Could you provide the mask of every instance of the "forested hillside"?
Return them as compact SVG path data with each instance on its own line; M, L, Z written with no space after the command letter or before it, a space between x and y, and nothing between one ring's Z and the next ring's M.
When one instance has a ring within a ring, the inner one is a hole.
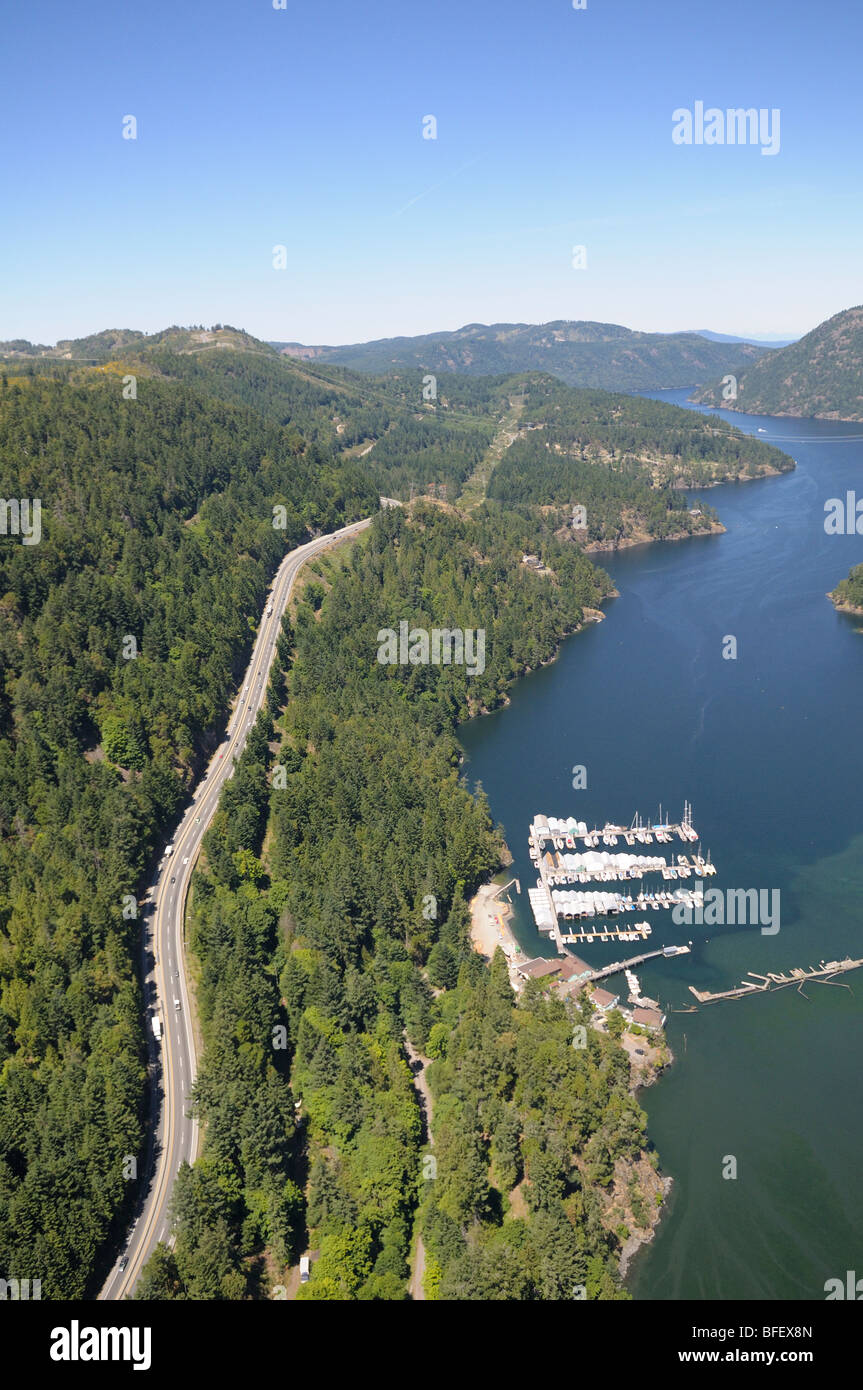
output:
M162 830L171 823L187 791L204 739L224 720L234 678L244 665L269 579L283 553L313 527L328 528L376 509L376 495L354 465L316 452L296 433L157 379L140 381L137 400L123 400L119 377L93 372L84 383L9 373L0 377L0 453L3 497L41 499L41 540L31 547L14 534L0 536L0 1269L10 1276L42 1278L43 1297L77 1296L91 1289L102 1246L130 1188L123 1171L126 1156L141 1154L145 1091L142 1004L135 972L139 928L134 895ZM273 528L273 505L285 506L285 529Z
M335 363L361 371L380 373L410 366L428 372L480 375L547 372L574 386L620 392L690 386L707 381L740 364L757 360L767 349L752 344L711 341L696 333L644 333L613 324L560 320L539 325L506 323L466 325L460 329L411 337L398 337L348 345L307 347L297 344L273 344L284 352L317 363Z
M758 414L858 421L863 419L863 306L857 306L835 315L795 342L753 363L742 363L731 369L737 376L737 394L735 400L725 400L721 383L704 388L696 399L716 406Z
M629 1203L643 1226L649 1225L648 1204L660 1190L644 1180L656 1158L647 1148L645 1116L630 1092L630 1064L620 1043L589 1026L591 1004L583 995L578 1005L547 999L533 982L516 1003L500 949L488 968L473 962L459 972L457 983L434 1000L428 1048L435 1060L428 1074L434 1101L435 1180L423 1183L421 1221L427 1260L425 1283L429 1296L451 1300L601 1300L626 1298L615 1275L623 1231L610 1231L603 1221L603 1194ZM573 1047L574 1025L585 1027L586 1048Z
M384 378L368 378L334 367L313 367L240 352L188 355L154 348L142 359L146 367L212 396L249 405L271 420L301 427L304 437L341 452L362 453L363 469L383 493L405 498L430 486L447 488L452 498L488 448L512 385L507 381L462 382L456 378L441 379L436 402L424 402L422 373L396 373Z
M275 1296L307 1243L320 1252L304 1299L404 1299L412 1225L421 1203L431 1256L429 1298L572 1298L574 1283L585 1283L589 1298L621 1296L615 1270L620 1241L602 1225L594 1185L611 1182L614 1163L642 1152L643 1116L628 1095L628 1064L617 1043L597 1038L577 1057L564 1007L529 998L517 1009L504 972L486 967L468 942L466 899L498 860L499 848L484 802L469 795L459 779L455 723L477 707L498 704L513 676L551 655L557 643L610 588L603 573L536 521L484 508L469 522L427 505L411 514L384 511L347 561L325 560L279 644L280 668L250 744L225 794L194 884L194 947L200 961L206 1047L195 1095L206 1134L203 1159L183 1174L175 1205L176 1248L153 1255L139 1298ZM412 624L485 627L488 659L484 675L469 677L462 666L380 665L378 632L404 617ZM432 1084L442 1099L435 1125L436 1178L424 1161L420 1115L404 1038L438 1058ZM527 1173L528 1211L511 1211L505 1193ZM540 550L554 580L518 564L527 545Z
M706 506L694 518L680 489L793 468L793 461L780 451L720 421L650 399L571 389L546 374L478 378L448 374L435 379L435 400L423 400L423 372L402 370L377 378L338 368L230 350L180 353L156 345L141 355L142 366L224 400L242 402L278 423L291 422L322 446L353 454L381 493L404 499L430 489L452 503L486 457L508 411L515 407L521 426L494 466L488 494L510 505L584 504L588 512L588 541L611 546L634 536L656 538L710 530L714 517Z
M491 445L511 412L520 417L520 433L504 441L489 494L511 504L582 502L593 516L591 540L611 544L634 533L657 537L708 528L709 516L693 522L682 498L669 495L672 487L698 487L794 466L788 457L726 424L653 400L564 387L554 376L538 373L484 377L445 372L431 378L423 369L405 368L374 376L333 365L287 358L240 331L216 325L210 330L169 329L154 335L108 332L71 345L75 352L99 348L102 372L120 377L127 374L184 385L198 395L247 408L276 425L294 430L326 451L355 457L379 492L406 500L425 490L455 502L470 477L490 458ZM30 365L43 376L74 370L51 355ZM575 325L589 335L596 326Z
M707 420L694 412L650 399L572 390L543 378L530 378L520 435L505 453L492 474L488 494L506 504L560 505L562 521L568 521L575 504L586 509L586 541L614 545L633 536L657 539L711 529L715 513L703 504L693 509L680 488L708 486L721 481L751 478L794 468L793 460L774 447L748 436L721 420Z

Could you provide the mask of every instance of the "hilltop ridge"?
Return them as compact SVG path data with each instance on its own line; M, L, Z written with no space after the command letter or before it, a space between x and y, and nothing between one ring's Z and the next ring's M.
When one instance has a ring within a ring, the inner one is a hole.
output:
M572 386L622 391L633 391L692 386L702 383L744 361L754 361L770 349L756 344L713 342L696 331L666 334L635 331L621 325L587 321L558 320L539 325L522 323L468 324L456 330L337 346L276 342L271 345L285 355L341 365L357 370L381 372L397 367L417 367L429 372L447 371L483 375L539 370L550 373Z
M737 396L735 400L724 399L721 382L713 383L694 396L698 402L754 414L857 421L863 420L863 306L856 306L834 315L797 341L752 363L740 365L734 373L737 377Z

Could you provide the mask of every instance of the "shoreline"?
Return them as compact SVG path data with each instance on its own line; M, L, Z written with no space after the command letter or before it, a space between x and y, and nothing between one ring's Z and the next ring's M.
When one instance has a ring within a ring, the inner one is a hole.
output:
M835 591L826 593L826 596L832 603L836 611L856 617L863 617L863 606L857 605L837 597Z
M628 537L616 542L594 541L583 547L583 554L611 554L624 549L656 544L663 544L713 535L727 534L727 528L720 522L713 522L709 528L703 528L693 531L676 532L664 537L638 536Z
M687 403L706 406L710 410L727 410L731 413L745 414L762 418L801 421L821 421L833 423L854 424L863 423L863 416L842 416L835 412L818 414L801 414L790 411L768 411L757 407L757 403L745 407L724 400L719 406L711 401L701 400L697 397L689 397Z
M656 1208L654 1218L649 1226L641 1232L637 1231L631 1232L624 1243L621 1252L619 1264L619 1274L622 1284L624 1284L632 1262L639 1252L653 1241L660 1223L663 1218L670 1194L675 1180L669 1175L656 1174L660 1181L658 1190L662 1192L662 1204Z
M498 704L491 708L484 705L472 711L461 723L466 723L473 719L487 716L509 706L512 700L508 692L516 683L531 674L552 664L559 658L563 642L584 631L590 626L605 620L606 614L599 609L584 605L582 609L583 620L559 636L551 655L534 666L527 666L511 678ZM620 592L613 588L598 601L604 602L609 599L620 598Z
M468 905L471 915L470 938L474 950L490 964L498 946L502 949L507 960L511 986L517 995L521 992L523 981L517 976L517 967L529 959L520 946L509 923L513 912L511 904L497 898L504 885L493 881L481 885Z

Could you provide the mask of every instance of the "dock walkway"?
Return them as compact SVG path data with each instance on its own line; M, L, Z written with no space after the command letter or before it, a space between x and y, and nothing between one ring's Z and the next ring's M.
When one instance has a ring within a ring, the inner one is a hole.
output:
M796 967L787 972L762 974L752 971L747 972L754 980L744 980L738 988L714 993L698 990L695 986L689 985L690 991L701 1004L765 993L793 985L798 985L798 991L802 993L802 986L809 981L831 982L835 976L863 966L863 959L846 958L840 961L821 962L818 967L809 969Z

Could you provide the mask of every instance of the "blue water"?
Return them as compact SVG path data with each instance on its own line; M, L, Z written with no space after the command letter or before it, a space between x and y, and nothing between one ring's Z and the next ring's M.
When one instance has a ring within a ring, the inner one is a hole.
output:
M863 556L863 536L827 536L823 504L851 489L863 496L863 426L713 412L789 452L798 465L794 473L701 493L718 510L727 534L635 549L604 561L621 596L605 605L606 620L564 642L558 661L517 683L508 707L462 728L467 778L483 782L494 819L503 823L523 889L535 882L527 852L527 826L535 813L574 815L593 824L655 815L659 804L676 819L691 800L695 824L720 871L708 886L780 890L781 930L766 936L755 926L675 926L668 912L650 914L654 943L693 941L692 955L640 968L643 987L669 1010L667 1033L676 1062L657 1085L640 1095L663 1169L675 1182L656 1240L637 1257L628 1283L636 1298L823 1299L825 1280L863 1269L863 1196L859 1179L863 1146L863 970L840 978L849 986L811 984L806 999L793 990L676 1013L694 1003L687 985L715 991L736 987L749 970L783 970L844 956L863 957L863 622L835 612L825 595ZM552 952L535 930L525 896L517 898L516 935L531 954ZM593 963L619 958L620 947L579 944L577 952ZM586 765L588 788L572 790L572 768ZM737 639L737 660L723 660L724 638ZM737 1159L737 1179L722 1178L727 1156ZM664 392L655 396L685 405L686 392Z

